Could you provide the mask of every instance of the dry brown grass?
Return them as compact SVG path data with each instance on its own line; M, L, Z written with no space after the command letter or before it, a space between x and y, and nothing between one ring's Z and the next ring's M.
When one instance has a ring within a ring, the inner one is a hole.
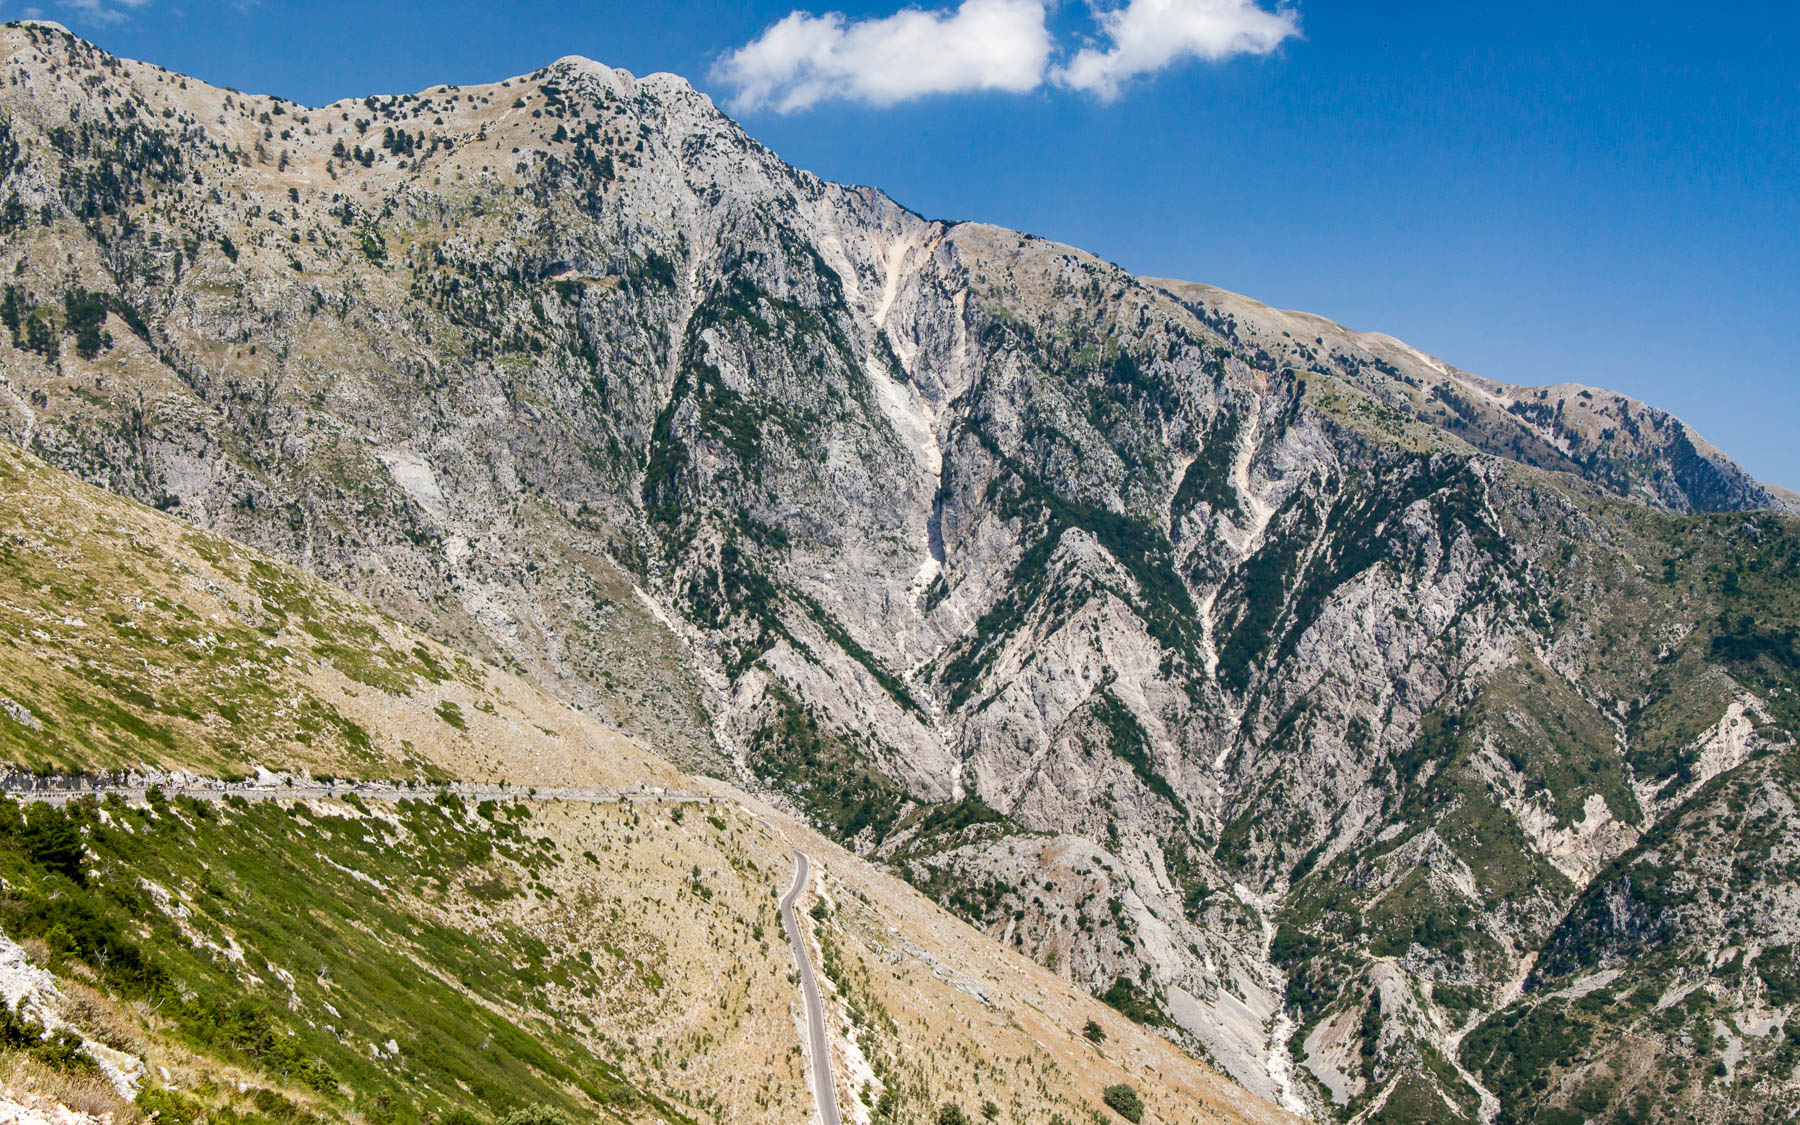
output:
M114 1049L143 1058L151 1046L139 1025L120 1004L83 982L65 979L58 983L64 998L60 1006L62 1017L88 1037Z
M109 1118L113 1125L140 1125L144 1118L135 1103L121 1097L108 1080L97 1071L69 1071L52 1068L24 1054L10 1053L0 1057L0 1086L20 1101L58 1104L69 1110L99 1119Z
M868 1050L888 1058L901 1120L931 1120L944 1102L975 1115L986 1099L1001 1105L1007 1125L1048 1125L1092 1119L1105 1086L1128 1081L1144 1096L1149 1125L1220 1123L1273 1125L1294 1120L1027 960L1004 950L895 880L750 797L714 783L730 803L677 809L671 806L533 805L527 832L555 840L561 861L538 880L518 883L514 894L490 902L469 898L464 887L418 909L445 911L445 921L474 931L499 921L522 927L555 949L590 952L596 964L618 967L598 992L549 990L550 1008L571 1025L591 1028L592 1041L643 1086L670 1097L702 1120L803 1120L813 1109L800 1047L799 995L774 903L792 875L791 844L800 844L815 860L815 880L802 911L824 892L833 904L824 923L807 916L806 927L835 946L841 991L815 942L846 1124L869 1125L875 1092L864 1098ZM1105 1026L1108 1042L1098 1049L1080 1034L1089 1018Z

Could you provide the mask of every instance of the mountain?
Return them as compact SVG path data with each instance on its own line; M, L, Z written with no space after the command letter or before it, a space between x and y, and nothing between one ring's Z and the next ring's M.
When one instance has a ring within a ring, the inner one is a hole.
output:
M1738 784L1779 809L1795 732L1797 509L1664 412L1572 383L1527 390L1480 379L1400 344L1198 285L1136 278L1079 250L983 224L926 221L871 189L835 185L784 165L685 83L567 58L524 78L310 107L208 87L40 26L0 31L9 72L0 171L6 433L59 468L294 563L697 769L758 788L1040 964L1295 1111L1390 1120L1742 1119L1797 1097L1779 967L1783 839L1707 828L1698 854L1670 853L1677 826L1727 824ZM1715 973L1707 942L1727 932L1747 942L1736 974ZM1582 1026L1579 1043L1539 1033L1552 1019Z
M986 941L894 878L866 865L748 793L686 777L618 732L576 713L503 670L436 644L286 564L75 480L8 444L0 444L0 739L39 776L153 771L145 780L260 779L264 790L79 799L59 808L0 799L0 986L18 1023L0 1020L9 1062L0 1107L17 1117L21 1087L118 1120L477 1122L521 1108L624 1121L797 1120L813 1113L790 956L775 909L799 846L814 859L804 921L821 966L840 1102L849 1120L925 1120L948 1104L973 1114L992 1101L1008 1121L1052 1123L1092 1116L1110 1085L1131 1084L1150 1120L1291 1121L1031 962ZM26 1046L25 1016L78 1036L65 1055ZM699 795L706 803L604 800L619 792Z

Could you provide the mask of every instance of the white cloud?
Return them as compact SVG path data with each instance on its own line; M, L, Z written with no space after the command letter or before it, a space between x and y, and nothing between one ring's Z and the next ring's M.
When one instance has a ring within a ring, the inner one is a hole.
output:
M1106 44L1082 48L1065 66L1057 67L1051 77L1059 84L1092 93L1107 101L1117 96L1124 81L1153 72L1189 57L1217 61L1241 54L1265 55L1299 32L1297 12L1287 6L1271 12L1252 0L1130 0L1121 7L1095 11Z
M910 8L887 17L850 21L840 12L817 16L796 11L767 29L760 37L722 58L713 75L738 91L731 105L738 111L771 108L784 113L806 108L826 99L843 99L884 106L927 95L982 90L1028 92L1042 85L1053 49L1042 0L965 0L955 9L926 10Z
M73 12L77 21L102 24L111 24L127 18L128 14L147 5L150 0L58 0L60 6Z

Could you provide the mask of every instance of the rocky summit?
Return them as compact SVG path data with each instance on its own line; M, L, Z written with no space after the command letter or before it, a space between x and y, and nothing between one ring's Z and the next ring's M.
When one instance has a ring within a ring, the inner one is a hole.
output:
M1012 949L1287 1110L1318 1120L1540 1122L1784 1119L1800 1110L1800 517L1794 495L1760 484L1678 419L1546 365L1546 387L1521 388L1478 377L1401 343L1198 284L1136 277L1079 250L994 226L927 220L872 189L829 183L786 165L682 80L565 58L523 78L310 107L222 89L104 52L50 25L0 28L0 425L15 444L73 476L285 561L678 763L774 801Z

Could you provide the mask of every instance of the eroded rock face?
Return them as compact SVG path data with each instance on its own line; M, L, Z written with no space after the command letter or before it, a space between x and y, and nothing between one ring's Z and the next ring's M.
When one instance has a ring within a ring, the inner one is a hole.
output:
M991 226L926 222L874 191L826 183L782 164L683 82L566 59L521 80L311 108L212 89L42 29L6 28L0 192L10 350L0 349L7 434L80 475L298 561L412 621L510 664L689 764L755 777L940 900L1290 1106L1475 1117L1571 1105L1595 1079L1570 1058L1497 1095L1464 1036L1536 1004L1531 966L1582 894L1718 779L1792 754L1796 531L1785 504L1670 417L1600 391L1504 388L1379 338L1198 286L1138 280L1079 251Z

